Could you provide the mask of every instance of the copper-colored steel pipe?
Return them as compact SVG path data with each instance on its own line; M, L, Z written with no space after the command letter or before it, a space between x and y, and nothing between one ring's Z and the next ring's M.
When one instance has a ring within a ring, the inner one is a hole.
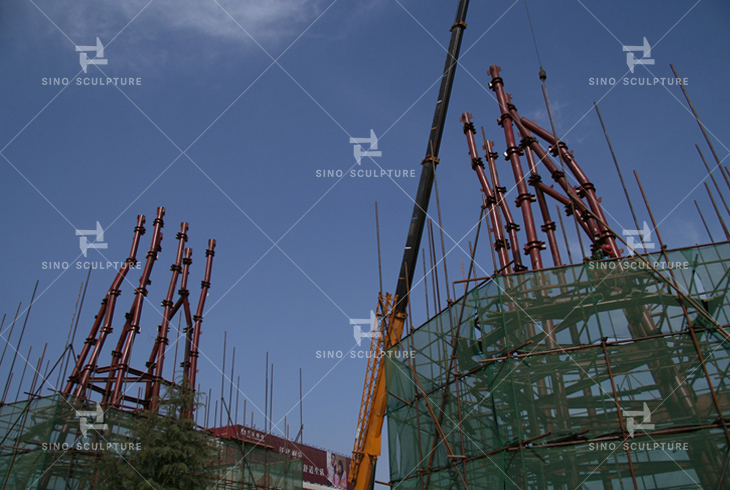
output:
M209 239L208 244L208 248L206 251L206 264L204 278L201 284L201 290L196 312L194 319L195 323L193 328L192 337L192 341L189 353L189 366L185 382L185 386L189 389L194 390L196 379L200 337L202 330L203 314L206 300L210 286L213 258L215 254L216 241L213 239ZM191 412L186 415L191 418L193 408L190 408Z
M186 318L186 326L184 330L185 338L184 360L180 363L180 367L183 368L183 380L187 379L190 362L190 347L192 343L192 337L193 321L188 298L190 293L187 289L187 281L189 273L189 269L192 262L192 248L186 248L184 252L181 288L179 292L180 297L174 308L174 315L182 305Z
M500 265L500 269L504 269L509 263L509 257L507 253L507 243L505 239L499 218L499 213L495 206L497 202L487 179L482 159L478 155L475 139L475 129L469 113L464 112L460 120L463 122L463 129L466 136L471 160L472 168L476 173L482 187L482 190L486 197L486 201L494 230L495 238L495 249L498 253Z
M184 251L182 262L183 265L182 270L181 286L178 292L179 297L171 312L171 318L175 316L182 306L186 317L186 324L187 326L185 332L192 327L192 315L190 311L189 300L188 301L189 292L187 288L187 283L189 274L189 270L192 263L192 249L188 247Z
M497 203L503 213L506 223L505 227L509 235L514 263L516 271L527 270L523 264L520 254L519 240L517 234L521 227L514 220L508 204L505 198L506 188L500 185L496 164L496 160L498 157L498 153L494 151L494 142L490 141L486 139L486 135L483 131L483 135L485 142L483 148L486 152L486 157L494 186L494 194L497 200Z
M575 203L552 187L547 185L543 182L535 182L535 187L545 194L555 199L565 206L567 215L572 215L574 206L571 205ZM593 235L591 229L585 219L580 218L575 220L583 229L588 237L592 237Z
M175 260L171 267L172 274L166 296L162 303L164 308L162 323L159 328L157 337L147 365L148 369L147 373L150 378L147 384L145 401L151 411L156 411L160 392L160 383L162 379L166 347L169 343L168 336L174 308L173 298L179 277L182 271L182 262L185 245L187 240L188 222L182 222L177 238L178 244Z
M144 299L147 294L147 285L151 284L150 277L158 253L161 249L162 234L161 230L164 224L165 207L158 207L156 217L154 221L154 228L152 240L140 281L139 286L135 292L136 296L130 312L130 319L120 337L121 350L115 353L116 362L112 362L112 370L109 375L109 382L116 375L113 384L113 392L109 401L109 384L102 404L106 405L110 404L116 407L120 406L122 388L135 338L140 329L139 325Z
M593 217L589 207L583 201L576 191L568 182L564 172L557 167L548 154L542 147L537 140L521 122L519 117L515 111L512 111L513 119L518 127L523 138L523 145L529 146L535 153L540 162L543 162L550 172L553 178L565 191L572 201L569 206L580 211L580 218L576 221L582 225L592 242L596 243L601 241L601 230L597 221Z
M548 242L554 266L561 266L562 262L555 233L556 227L556 223L551 220L549 209L543 191L535 185L541 181L541 179L537 171L534 155L530 147L525 147L526 155L530 169L531 176L528 181L535 189L536 195L543 220L542 231L546 233L548 238Z
M499 68L493 64L490 70L491 77L490 88L495 91L502 114L498 121L503 128L507 145L506 157L511 163L519 194L516 200L516 204L521 209L528 242L525 245L525 253L530 255L532 268L536 270L542 269L542 261L540 252L545 246L544 242L538 240L531 204L536 199L528 190L519 156L522 152L516 141L512 124L512 116L509 111L513 106L503 88L502 80L499 76Z
M545 151L531 134L525 122L526 120L518 115L514 106L510 102L509 95L504 92L503 81L499 74L500 68L495 65L491 65L489 72L492 77L490 86L497 94L503 114L499 122L504 126L505 119L510 118L517 126L523 138L522 145L530 147L541 161L547 166L554 180L558 182L579 208L584 209L585 205L565 177L564 172L559 169ZM583 212L581 219L587 221L592 232L590 237L595 242L600 242L603 248L609 255L618 256L618 250L609 230L590 217L589 213ZM592 185L571 157L571 169L574 173L578 172L584 180L579 179L583 189L589 198L589 202L592 212L606 222L596 198L594 203L595 192L591 193ZM535 125L539 130L535 133L552 143L558 140L545 130L530 122L530 129ZM560 142L556 149L564 159L567 152L562 149L564 145Z
M613 234L602 224L607 221L604 214L595 191L595 187L588 179L586 175L568 150L564 143L532 121L522 118L517 117L516 122L525 127L550 143L559 154L562 159L577 179L587 199L592 212L599 218L598 226L601 231L600 238L602 242L604 250L612 257L616 257L620 256Z
M117 298L121 292L119 288L123 282L129 269L137 265L136 257L141 237L145 232L144 224L146 219L144 215L138 215L132 245L129 256L118 272L103 301L89 335L64 390L64 394L70 395L76 382L78 384L73 396L81 398L85 397L85 389L91 375L96 369L98 359L106 338L112 331L112 324ZM96 336L102 321L104 322L98 341ZM90 361L85 365L86 359L93 345Z

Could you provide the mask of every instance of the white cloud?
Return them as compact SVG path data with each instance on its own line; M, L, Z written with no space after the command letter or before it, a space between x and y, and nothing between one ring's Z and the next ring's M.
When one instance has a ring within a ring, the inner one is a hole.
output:
M188 31L196 38L230 40L251 40L241 28L242 27L259 42L269 42L293 32L301 31L305 26L299 26L315 19L319 12L320 0L223 0L211 1L189 0L154 0L129 27L139 37L151 39L170 31ZM76 44L89 43L97 37L111 38L118 32L148 4L150 0L92 0L80 2L60 1L55 0L36 3Z

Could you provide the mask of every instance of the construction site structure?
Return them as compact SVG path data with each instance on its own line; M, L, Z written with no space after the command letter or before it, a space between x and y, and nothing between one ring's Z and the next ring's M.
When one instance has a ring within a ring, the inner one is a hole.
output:
M149 250L143 265L138 265L137 256L146 221L144 214L137 217L129 256L116 273L65 384L51 396L41 396L41 390L50 387L54 371L58 370L58 386L62 381L61 371L73 351L73 335L70 328L68 345L52 368L42 369L42 355L26 397L20 398L25 372L24 368L15 402L0 402L0 490L15 488L85 490L99 484L100 460L105 455L127 460L138 450L140 420L149 417L171 417L168 395L176 393L193 403L183 403L180 412L172 415L187 419L192 431L200 431L216 450L200 479L210 489L302 490L353 489L346 479L350 469L350 458L302 443L303 425L301 418L302 381L300 369L300 428L295 439L290 439L285 416L283 436L273 435L273 363L266 365L265 431L254 427L254 412L250 413L251 426L237 424L239 415L247 418L246 398L239 411L239 386L233 398L236 347L227 365L227 332L224 332L220 400L214 399L211 392L196 384L204 308L211 285L212 266L216 242L209 239L198 304L194 310L190 303L188 284L192 263L192 249L187 246L189 224L185 221L180 224L170 278L162 304L161 319L148 361L143 370L130 365L135 337L142 332L142 307L149 301L147 287L162 247L165 208L159 207L156 213ZM114 332L113 322L124 284L133 285L129 270L140 270L140 278L109 365L100 365L106 343ZM174 351L173 364L178 360L178 343L184 351L179 367L164 362ZM171 343L170 332L177 329L176 337ZM74 314L78 325L81 307ZM230 365L230 379L225 376Z
M530 258L530 266L521 265L518 234L522 227L514 221L498 177L496 144L483 137L491 183L476 147L474 122L470 113L461 116L471 163L483 190L484 202L468 273L462 282L465 294L402 339L397 339L382 362L388 397L388 423L391 484L415 489L466 490L497 488L612 489L730 488L730 433L727 422L730 411L730 321L730 242L667 250L646 201L659 251L639 232L640 242L622 240L607 224L596 190L565 145L548 131L519 116L496 66L490 67L491 85L497 96L507 148L503 155L511 167L526 237L523 253ZM562 265L568 242L562 252L546 198L554 198L590 241L591 251L581 264ZM478 278L475 256L483 219L494 251L495 274ZM537 201L548 246L538 238L531 205ZM544 166L563 193L542 182L537 163ZM549 247L554 267L546 267L540 252ZM575 186L551 155L568 168ZM521 156L526 156L529 178L522 170ZM544 150L537 137L548 143ZM521 140L515 139L513 124Z
M91 329L61 394L81 400L91 400L93 392L101 395L100 404L105 409L111 407L129 410L148 410L156 412L161 386L175 380L165 380L163 376L164 362L169 343L170 323L179 310L184 313L186 324L184 331L184 359L181 364L182 372L182 385L193 393L196 389L197 363L205 302L208 295L216 242L212 238L207 243L205 270L196 312L192 315L187 284L192 260L192 249L185 246L187 240L188 222L182 222L177 237L177 247L167 294L162 302L163 309L162 322L158 327L155 342L145 369L134 368L130 364L135 338L141 329L140 324L142 312L148 293L147 287L151 282L150 276L159 254L163 235L165 207L158 207L154 223L151 242L131 308L127 314L116 347L112 352L111 364L107 366L98 366L106 341L113 332L113 323L117 302L128 271L136 266L141 236L145 234L145 215L138 215L129 256L119 270L102 302ZM144 384L144 397L128 392L136 384ZM177 300L173 301L180 280Z
M42 396L40 392L51 384L50 379L58 369L58 384L68 356L73 353L73 336L69 330L69 343L52 368L42 368L43 356L39 359L26 399L19 399L25 372L20 377L15 402L6 403L9 380L0 407L0 489L20 488L33 489L87 489L91 484L98 467L98 459L106 450L124 459L134 450L133 428L138 419L153 414L170 415L159 410L166 390L181 389L187 399L195 400L179 416L198 421L199 385L196 384L204 308L211 284L212 267L216 241L209 239L197 308L192 309L188 284L193 252L187 245L189 224L185 221L180 224L169 283L162 304L161 319L148 361L144 368L135 368L131 362L135 338L142 330L142 309L148 300L148 291L154 266L162 249L165 207L158 207L154 221L150 245L143 264L138 265L137 257L142 235L146 234L144 214L137 216L129 255L118 270L107 292L65 384L52 396ZM301 490L301 461L290 454L281 454L257 442L224 440L207 431L206 436L218 450L208 466L207 478L211 488L253 488ZM120 303L123 285L136 286L128 276L132 269L142 271L108 366L100 364L106 344L114 332L114 317ZM181 366L164 366L171 349L177 361L178 343L184 345ZM185 318L184 327L170 325L176 315ZM203 425L213 409L208 395ZM174 342L170 343L169 334L173 328L180 330ZM28 308L16 351L20 345L30 309ZM225 399L221 392L221 418Z
M0 406L0 488L32 490L84 490L90 488L99 469L98 460L101 453L108 452L126 459L136 448L129 435L138 415L112 407L103 410L103 424L99 423L87 402L57 394L50 396L33 398ZM203 477L207 488L226 490L242 489L283 490L302 490L302 460L291 454L282 454L263 444L222 438L209 435L210 444L215 447L214 455L207 465L207 470Z
M514 181L509 187L500 181L499 147L482 127L484 158L478 150L472 113L460 115L470 162L482 189L482 202L474 244L469 243L469 267L461 280L450 282L442 233L442 260L437 260L432 220L428 213L439 147L455 66L468 3L460 1L427 154L422 171L395 295L380 292L354 445L352 478L356 490L372 490L383 422L388 416L390 486L417 490L548 489L730 489L729 371L730 309L727 292L730 279L730 235L708 184L705 188L728 241L668 251L637 173L633 171L653 227L640 226L598 106L594 104L636 226L619 236L608 223L598 191L565 142L558 138L545 83L547 75L541 65L539 76L552 130L520 116L496 64L489 67L489 84L499 109L498 123L504 136L504 157ZM427 223L430 271L424 262L424 289L430 275L435 316L403 336L422 233ZM682 89L718 164L712 169L699 154L722 202L726 202L713 173L719 169L730 189L730 182L683 85ZM475 260L483 223L489 240L495 272L486 274L484 260ZM562 214L575 224L580 263L575 264ZM440 298L438 272L442 268L447 300L444 308ZM560 228L552 218L550 198L556 202ZM465 288L460 299L450 299L457 286ZM516 189L515 212L506 197ZM713 242L706 220L697 206L702 221ZM552 185L540 174L546 169ZM546 249L553 266L546 265Z
M421 164L421 173L416 197L400 268L395 296L386 300L381 292L377 307L379 323L373 327L382 334L377 336L377 345L371 346L371 351L380 352L390 347L402 336L409 299L408 295L413 279L433 186L440 147L464 32L469 0L459 0L455 21L451 28L451 36L435 109L425 157ZM354 485L355 490L369 490L374 487L376 462L381 452L381 436L387 400L383 368L380 356L370 357L368 362L359 412L352 458L352 468L348 478Z
M385 369L388 391L388 424L391 483L405 489L578 488L605 489L730 489L730 475L726 473L730 435L726 422L730 413L730 353L727 338L730 321L730 242L659 252L628 259L608 259L484 279L457 301L408 335L391 349L410 352L412 356L385 356Z

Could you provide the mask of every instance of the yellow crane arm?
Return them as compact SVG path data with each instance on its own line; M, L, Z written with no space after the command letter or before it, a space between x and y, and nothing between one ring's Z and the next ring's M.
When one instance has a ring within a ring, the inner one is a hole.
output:
M350 470L348 475L349 481L355 483L354 490L370 490L374 482L375 463L381 451L381 435L387 404L387 395L384 372L384 352L401 340L409 299L410 286L412 282L435 174L440 146L464 30L469 0L459 0L455 22L451 28L451 36L437 100L425 158L422 163L420 178L397 284L394 296L379 297L377 322L372 331L380 333L371 337L370 355L367 367Z
M373 482L376 461L381 452L381 436L387 404L387 397L384 370L384 353L399 341L402 335L406 317L404 313L396 314L393 307L397 300L388 294L384 298L380 296L376 314L376 324L372 326L372 334L367 364L352 460L348 477L349 481L355 483L354 490L369 490Z

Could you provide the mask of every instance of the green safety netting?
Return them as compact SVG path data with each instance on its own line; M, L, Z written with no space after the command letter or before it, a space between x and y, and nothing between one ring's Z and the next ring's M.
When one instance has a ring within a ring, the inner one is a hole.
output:
M494 278L479 285L402 340L386 358L389 448L392 488L441 490L472 489L665 489L730 488L730 469L721 484L722 469L728 465L730 435L723 424L730 413L730 344L723 335L730 330L728 291L730 283L730 244L723 243L645 255L651 267L638 258L594 261L582 264Z
M124 456L128 451L124 444L130 444L129 431L135 415L112 409L105 412L103 422L108 425L103 440L89 432L84 438L80 431L80 420L76 412L89 409L73 399L63 399L60 394L6 405L0 408L0 488L13 489L56 489L81 490L88 489L96 467L95 462L100 454L99 450L111 450ZM218 438L211 436L211 442L217 449L215 458L209 462L207 475L208 488L223 490L241 489L252 490L302 490L301 460L275 452L270 448Z

